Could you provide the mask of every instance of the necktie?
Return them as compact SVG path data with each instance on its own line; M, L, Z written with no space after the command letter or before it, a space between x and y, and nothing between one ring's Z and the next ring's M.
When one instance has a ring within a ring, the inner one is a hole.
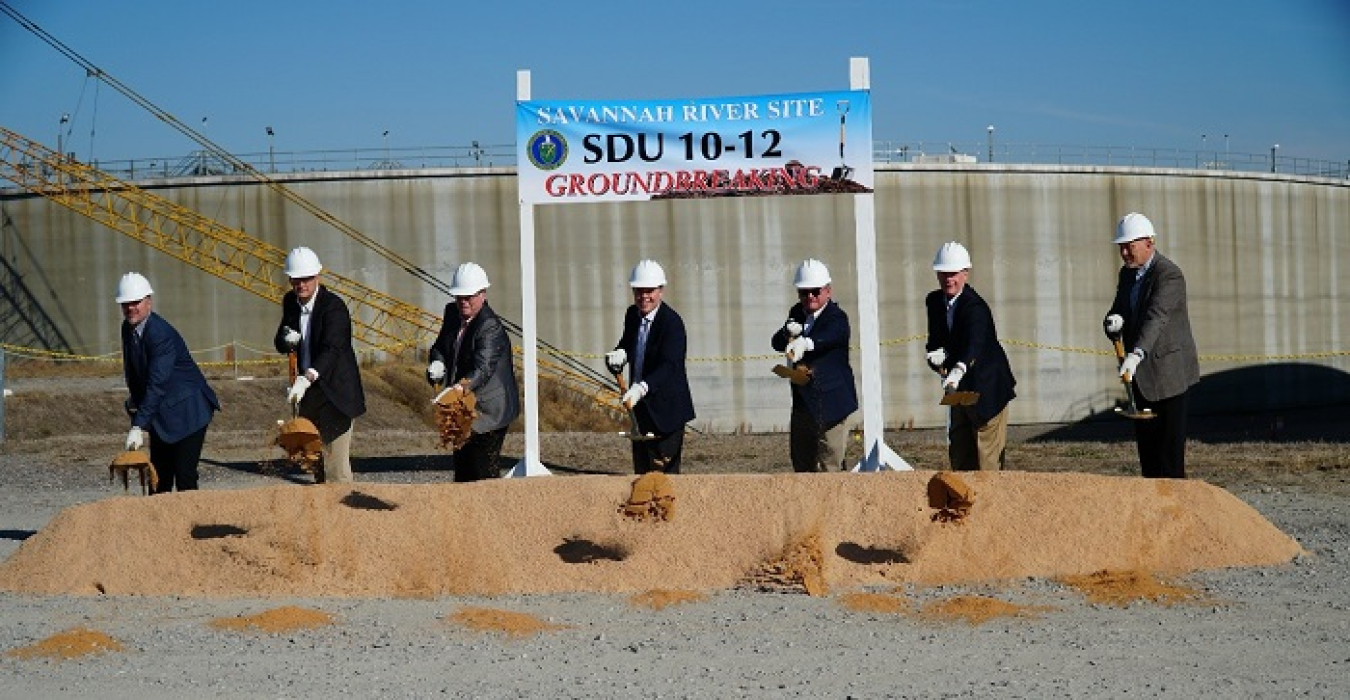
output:
M131 332L131 346L134 365L137 371L143 375L147 364L141 334L134 327Z
M1130 307L1132 312L1137 311L1139 296L1143 285L1143 281L1146 273L1141 272L1135 276L1134 282L1130 290Z
M634 361L634 367L633 382L637 382L642 381L645 350L650 324L650 319L643 318L638 335L636 350L636 357Z
M302 318L301 322L302 336L298 349L298 365L301 372L303 372L311 367L310 360L310 315L310 310L302 305L301 310Z

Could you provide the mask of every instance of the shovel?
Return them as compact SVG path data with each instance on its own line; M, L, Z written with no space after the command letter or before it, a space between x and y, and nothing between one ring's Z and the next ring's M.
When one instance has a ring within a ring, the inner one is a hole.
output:
M980 394L976 391L967 390L963 391L952 390L954 391L945 391L939 403L944 406L969 406L974 405L978 402ZM945 369L940 373L945 380L947 372Z
M620 435L622 435L633 441L644 441L657 440L656 436L650 433L645 434L640 429L638 421L632 408L624 404L630 423L630 429L627 431L620 431ZM621 403L623 395L627 393L627 385L623 377L621 372L614 375L618 387Z
M784 365L782 364L776 365L771 369L772 373L779 377L787 379L795 386L803 386L809 383L812 377L810 366L795 362L785 355L785 359L788 359L788 364ZM800 334L789 335L790 340L794 340L800 336Z
M1156 414L1149 408L1139 409L1137 408L1132 388L1132 378L1128 373L1121 376L1121 380L1125 387L1128 403L1128 408L1116 407L1115 411L1124 417L1138 420L1155 418ZM1123 363L1125 354L1122 342L1119 337L1114 337L1113 344L1118 364Z
M303 470L313 474L316 483L324 483L326 479L321 450L315 446L320 442L320 436L317 426L308 419L299 417L299 408L297 403L291 403L292 418L287 421L278 421L280 434L276 443L287 452L287 457ZM297 353L293 350L288 353L288 374L292 385L298 374L298 366Z

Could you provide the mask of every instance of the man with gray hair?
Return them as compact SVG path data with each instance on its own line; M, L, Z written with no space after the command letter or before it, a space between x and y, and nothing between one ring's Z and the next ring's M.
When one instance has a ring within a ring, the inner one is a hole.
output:
M1124 264L1119 272L1115 298L1102 326L1109 340L1122 339L1127 352L1119 368L1120 376L1127 378L1138 409L1149 409L1157 418L1133 421L1142 475L1149 478L1184 478L1188 389L1199 382L1198 354L1188 316L1186 283L1180 267L1154 249L1155 230L1150 220L1141 213L1128 213L1118 221L1114 240Z
M148 280L139 273L131 272L121 278L115 295L124 318L121 328L124 373L129 396L124 404L132 422L125 446L127 450L141 450L148 446L150 459L158 474L155 494L198 489L198 464L208 426L220 406L216 396L190 354L182 337L173 326L153 311L153 291Z

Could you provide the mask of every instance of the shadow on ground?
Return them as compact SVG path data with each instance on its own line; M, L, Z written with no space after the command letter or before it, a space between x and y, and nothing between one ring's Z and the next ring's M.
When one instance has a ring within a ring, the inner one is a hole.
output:
M1235 369L1206 375L1189 393L1189 438L1209 443L1320 441L1325 442L1350 442L1350 374L1320 365L1300 363L1279 363ZM1074 423L1054 427L1029 438L1029 442L1133 440L1133 430L1129 420L1111 411L1097 413Z

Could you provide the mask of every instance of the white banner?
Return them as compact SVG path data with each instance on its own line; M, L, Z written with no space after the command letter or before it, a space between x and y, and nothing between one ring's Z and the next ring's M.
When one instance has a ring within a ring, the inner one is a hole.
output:
M521 203L540 204L716 197L871 192L873 187L872 154L872 116L869 90L717 98L635 101L517 101L518 177Z

